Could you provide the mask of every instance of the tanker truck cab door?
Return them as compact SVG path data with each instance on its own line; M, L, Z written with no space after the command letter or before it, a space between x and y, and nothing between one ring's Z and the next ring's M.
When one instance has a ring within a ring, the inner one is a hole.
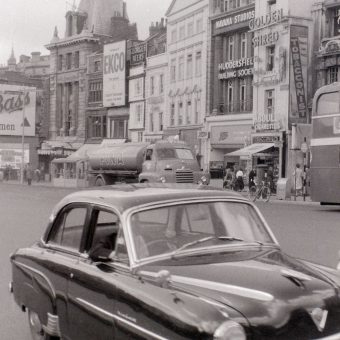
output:
M143 167L143 171L144 173L151 172L155 171L155 162L156 164L155 157L155 153L153 147L148 147L145 152L144 159Z

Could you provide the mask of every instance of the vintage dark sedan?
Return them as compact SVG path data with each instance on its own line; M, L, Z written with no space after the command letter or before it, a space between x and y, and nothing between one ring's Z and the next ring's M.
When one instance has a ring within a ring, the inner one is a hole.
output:
M29 325L34 339L71 339L75 340L136 339L213 339L218 340L267 339L340 339L340 276L338 271L292 258L284 253L255 205L237 194L205 186L152 184L115 186L71 194L62 200L53 211L46 231L41 240L32 246L18 250L11 256L12 270L11 290L18 305L28 311Z

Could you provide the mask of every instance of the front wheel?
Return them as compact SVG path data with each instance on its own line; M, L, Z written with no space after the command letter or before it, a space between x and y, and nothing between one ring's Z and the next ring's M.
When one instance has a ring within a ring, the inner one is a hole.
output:
M248 196L250 200L255 201L256 199L256 188L255 186L251 186L249 189Z
M53 337L45 333L42 326L39 316L36 312L29 310L28 311L28 320L31 334L32 340L60 340L60 338L58 337Z
M270 193L270 188L266 186L265 185L262 189L261 193L261 197L264 202L268 202L269 201L271 192Z

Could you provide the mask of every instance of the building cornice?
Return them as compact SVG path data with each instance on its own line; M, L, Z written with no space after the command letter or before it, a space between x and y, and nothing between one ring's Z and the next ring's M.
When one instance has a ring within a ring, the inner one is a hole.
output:
M75 36L74 36L64 39L59 39L61 40L55 42L51 42L50 44L45 45L46 49L51 50L61 47L65 47L69 46L76 45L83 42L93 42L97 43L101 40L97 37L96 37L91 34L87 35L80 34Z

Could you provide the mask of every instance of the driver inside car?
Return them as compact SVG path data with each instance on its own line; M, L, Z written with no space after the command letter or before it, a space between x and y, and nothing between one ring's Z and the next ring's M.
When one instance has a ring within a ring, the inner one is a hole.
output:
M117 234L114 232L107 235L101 239L90 249L89 253L89 257L95 261L106 261L114 258L115 252L115 247Z

